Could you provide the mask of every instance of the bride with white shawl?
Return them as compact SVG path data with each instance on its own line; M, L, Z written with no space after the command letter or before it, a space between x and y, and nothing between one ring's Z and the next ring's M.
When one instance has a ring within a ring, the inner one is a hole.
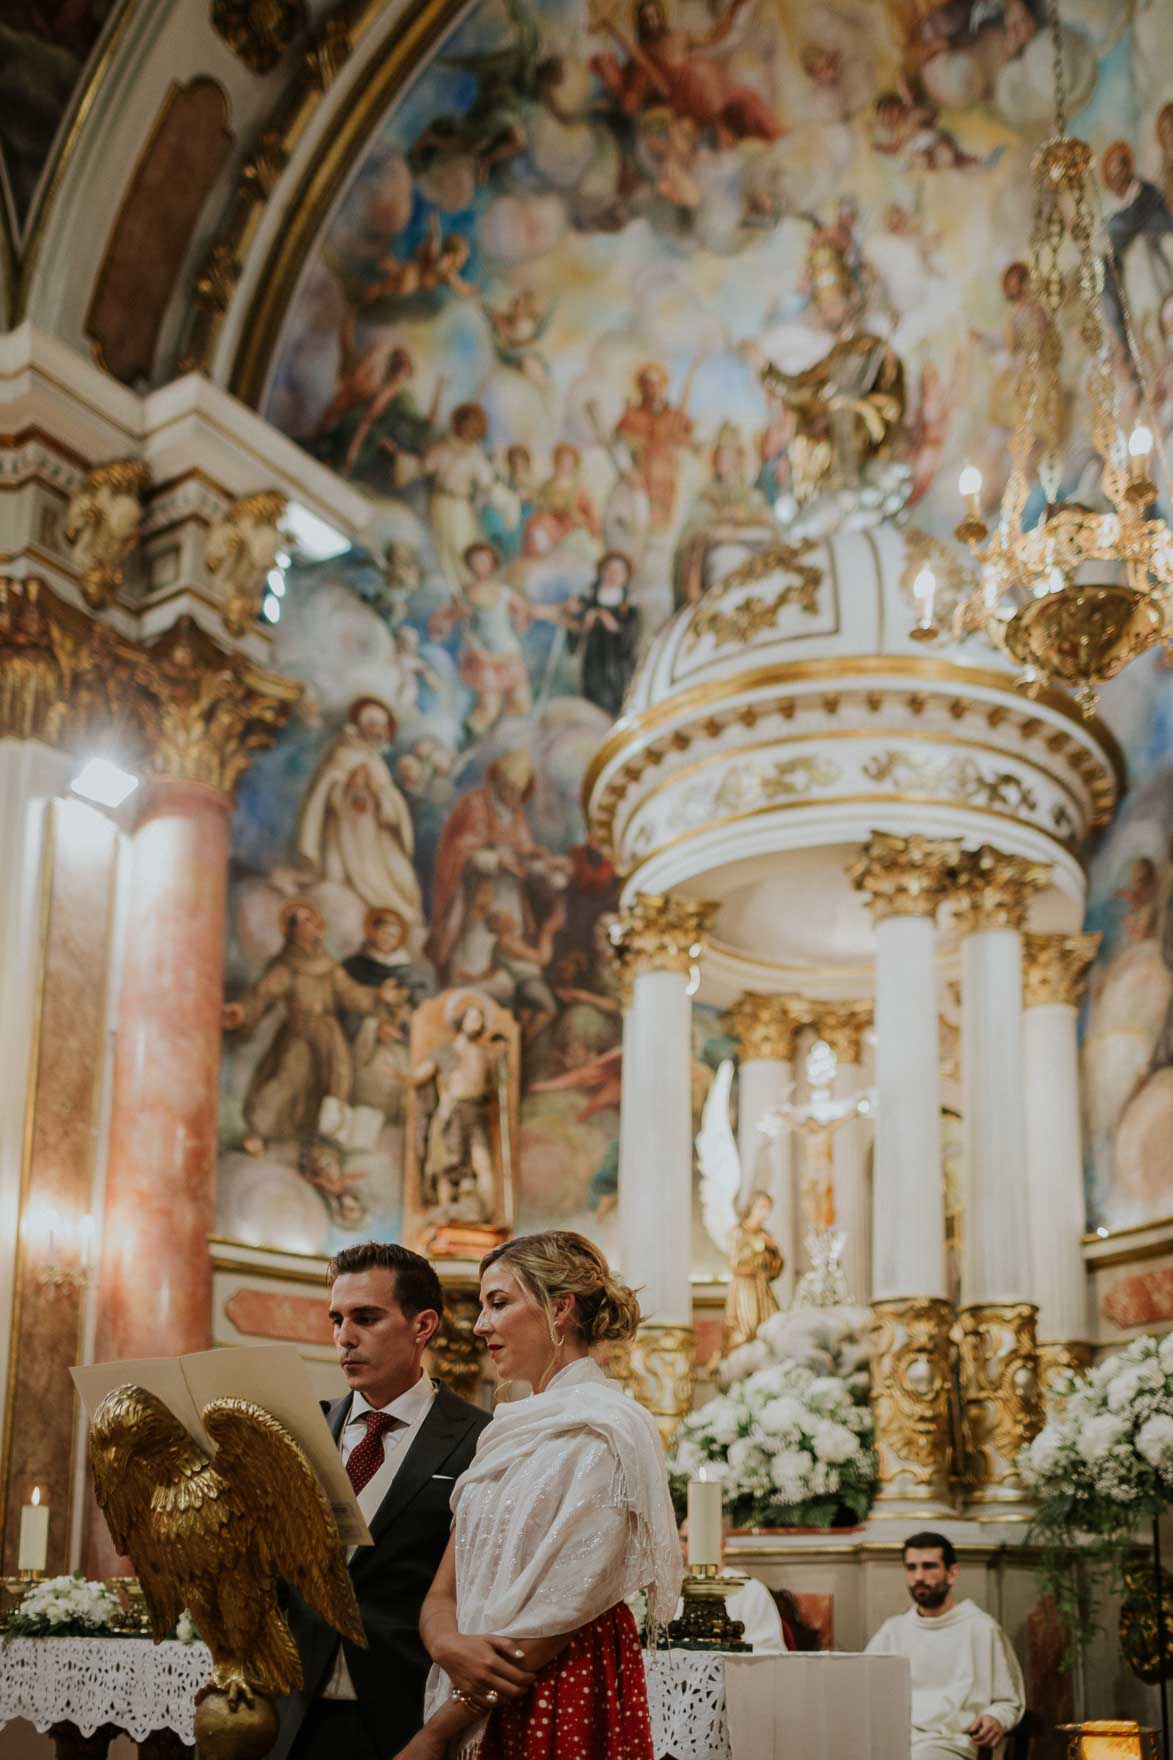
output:
M529 1383L533 1394L499 1406L453 1496L454 1533L421 1615L421 1634L435 1664L428 1685L426 1725L396 1760L580 1760L654 1760L643 1661L626 1597L646 1588L652 1630L673 1616L680 1588L681 1561L661 1444L654 1420L592 1361L592 1347L633 1336L641 1316L634 1293L614 1278L598 1248L579 1234L557 1231L516 1239L486 1256L481 1265L481 1314L477 1325L502 1383Z

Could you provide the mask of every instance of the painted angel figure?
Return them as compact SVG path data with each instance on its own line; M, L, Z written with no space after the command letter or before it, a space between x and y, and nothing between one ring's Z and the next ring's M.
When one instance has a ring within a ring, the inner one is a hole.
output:
M753 1340L762 1324L780 1310L770 1284L783 1272L784 1258L777 1243L765 1227L773 1202L770 1194L759 1187L751 1191L743 1206L738 1204L742 1175L740 1155L729 1120L728 1105L734 1065L728 1060L720 1066L707 1098L696 1143L701 1170L701 1202L706 1228L713 1242L729 1253L732 1276L725 1311L725 1354Z

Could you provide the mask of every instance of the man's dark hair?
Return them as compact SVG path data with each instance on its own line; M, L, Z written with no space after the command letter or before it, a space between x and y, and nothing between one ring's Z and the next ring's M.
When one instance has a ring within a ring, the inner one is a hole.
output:
M909 1549L925 1550L934 1549L940 1551L945 1569L951 1568L956 1563L956 1553L953 1545L948 1538L938 1532L926 1530L917 1533L905 1539L902 1546L902 1558L906 1559Z
M369 1240L343 1249L331 1259L327 1269L327 1280L332 1283L338 1276L382 1268L395 1274L395 1298L403 1314L410 1319L423 1310L433 1310L442 1316L444 1312L442 1287L434 1267L426 1258L398 1244Z

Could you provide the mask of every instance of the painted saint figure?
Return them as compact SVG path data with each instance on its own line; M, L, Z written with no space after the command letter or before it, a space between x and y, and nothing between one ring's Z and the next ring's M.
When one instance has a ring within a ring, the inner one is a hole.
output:
M649 362L636 373L636 400L628 403L616 427L614 436L626 444L634 460L634 473L650 502L650 524L654 531L666 531L671 525L675 506L680 449L693 446L693 426L683 407L673 407L667 400L668 372L661 362Z
M568 636L569 648L582 647L582 694L614 720L618 717L637 662L641 623L639 609L630 603L631 561L623 552L610 551L601 558L596 578Z
M394 979L377 988L357 983L323 947L325 924L320 912L306 900L286 902L279 915L285 944L255 984L244 996L223 1005L222 1029L250 1033L273 1008L283 1007L284 1019L253 1072L244 1100L245 1152L261 1155L268 1140L302 1139L315 1132L323 1099L349 1102L353 1077L352 1055L338 1013L345 1009L360 1017L373 1013L382 1001L394 1008L403 993Z
M609 52L591 57L591 67L626 116L635 116L648 105L660 105L704 131L711 131L717 146L726 147L747 139L774 141L783 131L762 95L734 79L716 58L698 52L721 44L729 36L746 0L732 0L706 32L692 32L670 26L662 0L638 0L634 41L618 22L612 9L596 0L590 28L607 31L628 55L623 65Z
M393 780L383 754L395 737L396 721L387 705L372 697L362 697L350 705L345 728L329 745L310 783L300 809L297 830L297 851L318 876L348 885L367 906L395 910L410 926L421 921L421 896L412 861L414 831L408 804Z

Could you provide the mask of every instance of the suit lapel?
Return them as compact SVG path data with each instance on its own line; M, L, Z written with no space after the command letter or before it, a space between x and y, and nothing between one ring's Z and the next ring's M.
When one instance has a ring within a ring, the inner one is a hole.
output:
M340 1443L342 1433L353 1399L353 1393L348 1393L331 1404L326 1405L325 1413L329 1427L336 1443Z
M470 1426L470 1420L461 1403L451 1399L441 1387L428 1415L420 1427L379 1508L369 1525L373 1540L377 1542L382 1534L440 1468Z

